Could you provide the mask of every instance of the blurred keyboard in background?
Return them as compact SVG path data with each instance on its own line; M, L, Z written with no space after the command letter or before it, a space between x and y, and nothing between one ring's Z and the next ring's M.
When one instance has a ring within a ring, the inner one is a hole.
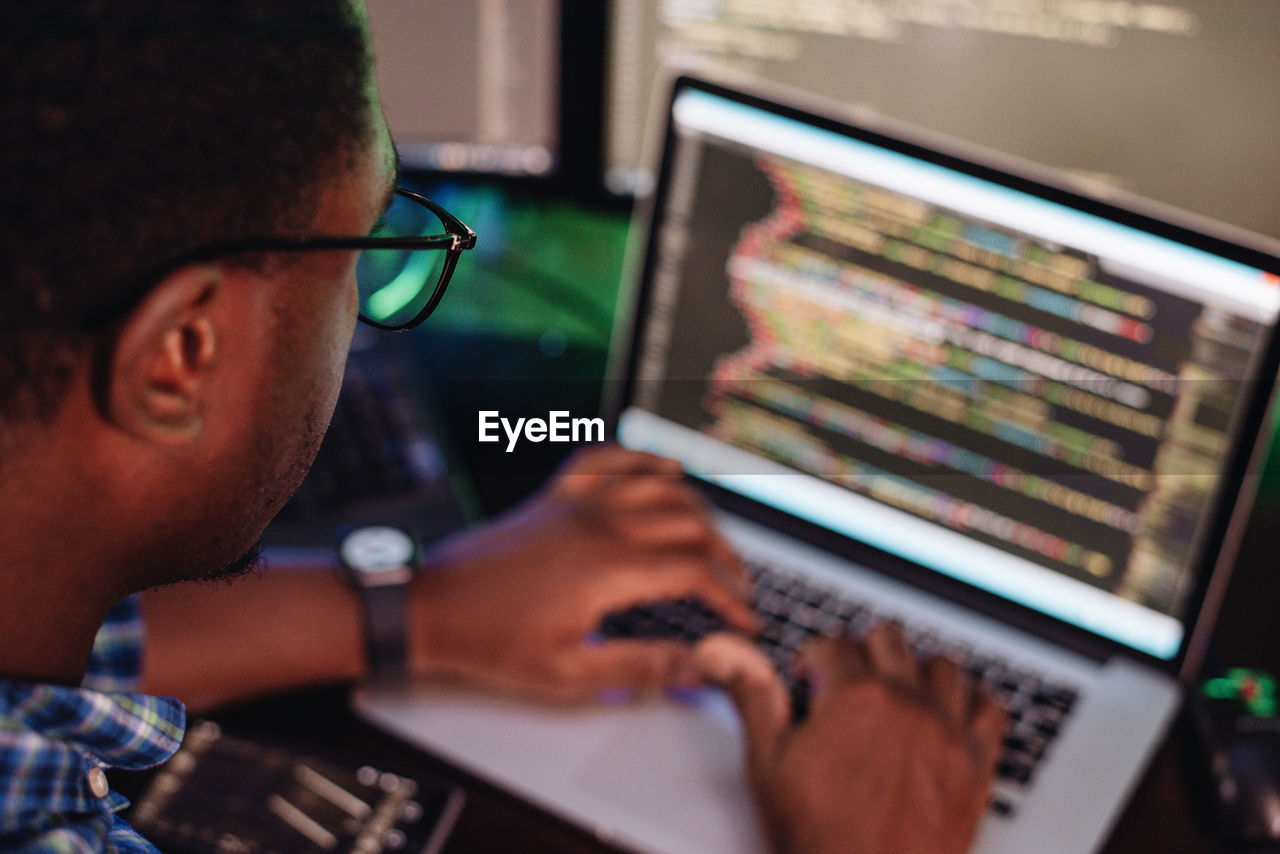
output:
M404 528L426 543L464 527L467 518L454 489L441 436L419 384L408 375L412 363L402 351L405 341L399 336L359 327L354 338L339 399L328 431L308 476L267 530L263 542L276 562L333 561L338 529L344 525L393 524Z

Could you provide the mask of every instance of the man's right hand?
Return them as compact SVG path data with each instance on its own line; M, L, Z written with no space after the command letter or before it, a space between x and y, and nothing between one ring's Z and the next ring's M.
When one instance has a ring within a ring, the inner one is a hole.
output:
M746 731L749 777L766 832L777 854L962 854L970 847L986 805L1006 723L1005 712L976 688L960 666L940 657L918 664L897 628L880 627L861 641L834 639L818 641L802 651L798 666L814 686L809 715L802 723L792 723L788 694L769 661L744 638L714 634L700 643L695 653L707 679L725 688L737 706Z
M648 603L696 596L718 612L728 625L746 633L756 630L756 617L747 603L751 585L736 554L715 527L702 499L682 478L680 463L615 446L592 447L575 455L540 492L512 512L490 524L467 531L435 547L429 559L434 568L418 577L409 602L412 663L417 675L447 676L513 693L556 701L586 701L613 687L644 693L672 684L693 685L699 682L690 646L679 641L656 639L597 639L596 633L607 614Z

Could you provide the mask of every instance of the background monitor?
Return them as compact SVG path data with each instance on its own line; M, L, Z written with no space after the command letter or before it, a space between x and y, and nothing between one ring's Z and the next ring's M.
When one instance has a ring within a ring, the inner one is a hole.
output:
M1273 153L1280 134L1280 101L1274 94L1280 75L1280 4L1213 0L1010 2L1003 0L611 0L606 96L605 183L615 192L643 191L649 179L641 148L645 123L655 91L660 102L668 96L659 69L665 63L735 81L754 76L853 106L868 107L881 114L1091 179L1096 188L1111 185L1268 236L1280 236L1280 172Z
M540 177L554 173L559 156L560 61L560 4L555 0L476 0L464 3L448 0L369 0L368 4L380 90L393 139L406 167L430 171Z

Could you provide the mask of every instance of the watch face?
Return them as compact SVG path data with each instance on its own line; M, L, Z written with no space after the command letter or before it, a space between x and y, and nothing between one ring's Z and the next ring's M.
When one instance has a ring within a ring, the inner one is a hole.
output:
M342 540L340 547L340 556L345 565L356 571L369 572L407 567L411 564L415 550L415 542L405 531L393 527L379 526L358 528Z

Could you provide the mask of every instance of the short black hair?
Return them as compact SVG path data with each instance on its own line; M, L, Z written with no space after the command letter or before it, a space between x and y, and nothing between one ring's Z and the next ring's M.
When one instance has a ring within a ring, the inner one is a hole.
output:
M313 219L316 189L325 176L348 167L371 140L371 61L363 16L346 0L41 0L37 3L8 3L0 11L0 77L5 88L0 115L0 211L0 422L49 417L62 396L74 357L93 341L95 318L124 301L140 297L138 276L192 249L227 238L301 234Z

